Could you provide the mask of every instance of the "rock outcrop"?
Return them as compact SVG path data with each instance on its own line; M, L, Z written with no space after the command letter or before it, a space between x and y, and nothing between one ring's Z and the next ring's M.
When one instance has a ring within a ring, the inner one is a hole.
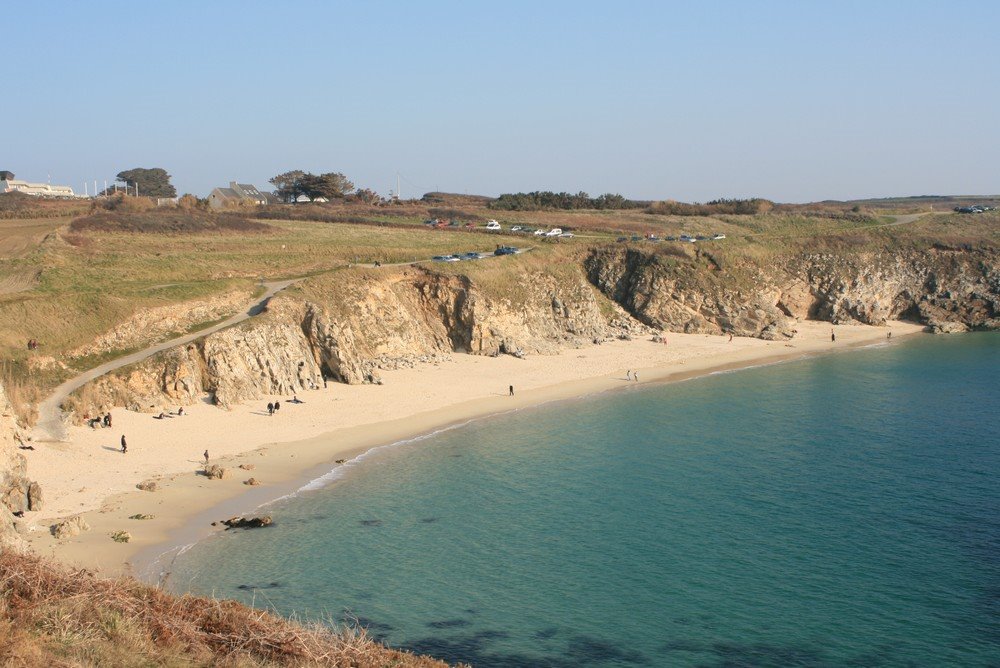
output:
M888 319L914 319L939 332L1000 328L1000 280L995 251L946 249L850 252L785 256L764 261L745 256L724 261L710 252L694 249L654 251L614 248L594 250L584 262L590 279L603 293L623 306L634 317L654 327L670 331L697 333L731 333L770 339L793 336L795 319L815 319L838 323L884 324Z
M266 527L272 525L272 520L271 516L260 516L256 517L234 517L220 522L229 529L241 528L245 529Z
M994 251L944 248L869 251L846 248L835 253L725 253L721 247L664 245L638 249L618 246L594 249L577 264L513 275L478 275L477 279L415 267L338 273L304 282L291 291L274 297L263 315L97 380L75 396L77 416L105 411L115 405L158 414L165 407L192 403L208 393L220 407L265 397L285 396L332 381L352 384L381 382L381 371L448 358L452 353L529 355L554 353L561 349L614 338L649 335L658 331L740 335L780 341L794 336L798 319L879 325L892 318L918 320L937 332L1000 327L1000 283Z
M7 548L23 549L25 545L17 530L14 513L40 509L42 501L42 492L40 486L26 478L26 459L17 449L23 442L24 437L4 388L0 384L0 550Z
M454 351L475 354L552 354L563 348L629 334L646 334L648 330L598 293L579 270L572 281L561 281L552 275L536 273L520 277L514 285L502 289L481 287L463 276L448 276L413 267L400 270L333 277L337 285L318 282L295 293L274 297L264 315L103 377L83 388L74 398L77 416L105 411L115 405L157 414L166 406L192 403L207 393L224 408L242 401L293 394L304 389L321 386L327 380L353 384L381 382L380 371L448 358Z

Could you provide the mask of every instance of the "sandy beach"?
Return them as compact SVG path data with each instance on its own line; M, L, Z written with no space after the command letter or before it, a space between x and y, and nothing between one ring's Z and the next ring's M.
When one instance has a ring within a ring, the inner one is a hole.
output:
M288 403L289 397L270 397L226 411L205 402L185 408L185 416L157 419L148 414L115 409L112 429L69 428L69 442L37 444L28 452L29 477L40 482L45 494L45 510L28 514L30 541L36 552L107 574L132 573L151 580L160 576L153 560L175 546L189 544L219 529L210 523L247 512L291 492L364 451L480 417L595 393L683 379L727 369L735 369L886 342L890 330L894 340L923 330L921 325L894 321L886 327L835 325L836 342L831 342L829 322L802 322L793 341L777 342L722 336L668 334L666 345L648 340L618 341L563 351L560 355L494 358L456 354L451 361L383 372L383 385L350 386L336 383L298 395L304 403ZM72 538L56 540L48 529L58 518L81 514L92 529ZM228 468L224 480L211 480L200 474L207 448L211 462ZM132 535L130 543L114 543L109 534L123 529ZM155 479L160 487L154 492L136 490L136 483ZM269 417L265 405L278 398L283 408ZM128 439L128 454L118 451L122 434ZM639 383L625 379L627 370L638 371ZM252 476L261 482L257 487L242 484ZM153 520L129 519L136 514L153 515Z

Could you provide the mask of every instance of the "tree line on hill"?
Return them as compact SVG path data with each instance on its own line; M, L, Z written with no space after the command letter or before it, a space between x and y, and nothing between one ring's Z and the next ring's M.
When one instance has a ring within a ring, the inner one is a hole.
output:
M563 192L557 193L549 191L535 191L527 193L505 193L487 204L489 208L500 210L523 211L561 209L565 210L582 209L594 209L605 210L642 208L647 204L629 200L619 194L608 193L595 198L590 197L585 191L574 194Z
M659 201L654 203L646 209L646 213L665 215L690 216L700 216L726 214L745 214L749 215L766 213L772 210L775 205L773 201L761 198L737 199L720 198L703 204L678 202L673 200Z

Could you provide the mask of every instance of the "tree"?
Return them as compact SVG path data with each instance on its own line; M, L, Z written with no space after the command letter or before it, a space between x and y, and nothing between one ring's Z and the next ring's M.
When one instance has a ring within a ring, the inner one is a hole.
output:
M268 181L276 187L275 193L278 197L287 202L293 202L302 192L299 186L299 181L307 174L300 170L293 170L277 175Z
M176 197L178 192L170 182L170 176L163 168L134 168L117 174L116 179L126 184L131 192L138 186L138 194L142 196L157 197Z
M327 199L342 198L354 190L354 184L348 180L346 176L341 173L326 173L318 175L297 170L293 170L273 177L270 181L276 188L276 194L286 201L294 201L299 195L305 195L311 199L322 197Z
M15 175L13 172L6 170L0 170L0 180L15 180Z
M354 185L341 173L326 173L318 175L307 174L303 177L301 186L304 193L312 199L323 197L327 199L343 198L354 189Z

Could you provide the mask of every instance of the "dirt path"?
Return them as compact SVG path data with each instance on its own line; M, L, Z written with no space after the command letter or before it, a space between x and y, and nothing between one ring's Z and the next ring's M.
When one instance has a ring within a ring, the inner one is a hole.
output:
M174 347L184 345L199 338L239 323L263 312L270 299L277 293L301 279L288 280L263 283L266 290L263 296L244 311L210 327L176 338L162 342L91 369L63 383L54 390L53 394L39 404L39 420L32 434L35 441L65 440L66 432L62 417L61 405L72 392L89 382L105 374L122 367L139 362L155 354Z

